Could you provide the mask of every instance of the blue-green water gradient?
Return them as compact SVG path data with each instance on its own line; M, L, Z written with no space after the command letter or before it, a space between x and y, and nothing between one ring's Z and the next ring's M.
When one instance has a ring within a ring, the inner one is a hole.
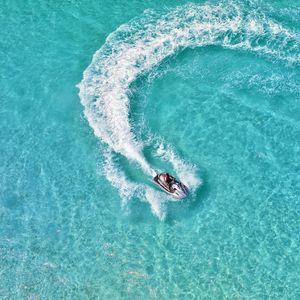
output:
M183 1L13 1L2 1L0 8L0 160L0 299L300 299L300 262L300 165L300 1L214 1L190 3ZM193 186L190 198L181 202L173 202L151 184L148 168L166 170L184 179Z

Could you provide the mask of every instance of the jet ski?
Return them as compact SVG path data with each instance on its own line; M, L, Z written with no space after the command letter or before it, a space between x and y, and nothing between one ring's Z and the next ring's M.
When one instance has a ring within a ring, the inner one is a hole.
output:
M182 183L172 176L167 173L161 173L156 175L153 179L154 183L156 184L166 192L172 196L177 199L182 199L188 196L189 192L187 187Z

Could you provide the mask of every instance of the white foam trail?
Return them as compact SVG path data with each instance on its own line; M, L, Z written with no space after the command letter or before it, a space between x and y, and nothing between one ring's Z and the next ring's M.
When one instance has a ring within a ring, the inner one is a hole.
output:
M168 161L171 163L179 179L183 182L188 186L190 190L196 190L202 183L202 181L199 175L198 176L199 171L198 171L197 167L181 159L169 145L165 147L162 142L157 149L155 155L162 158L163 160Z
M167 200L168 201L173 199L164 194L160 193L160 192L149 187L148 186L145 190L145 196L148 203L149 201L150 207L151 205L151 210L155 216L156 215L160 220L164 220L166 217L167 212L166 207Z
M105 159L103 167L103 171L106 177L114 187L118 188L122 201L122 205L123 209L127 210L129 202L132 197L136 196L140 199L149 203L151 207L151 211L161 220L164 220L166 216L166 203L169 198L168 196L162 194L158 191L144 184L133 182L128 179L126 175L116 164L113 159L113 155L111 151L107 151L104 153Z
M217 6L189 4L177 8L163 15L150 12L146 13L141 17L119 27L116 31L109 35L104 45L94 54L92 62L84 72L83 79L79 85L80 91L80 98L83 105L85 115L96 136L113 150L138 163L145 172L153 177L155 173L143 155L143 142L137 140L134 133L134 124L130 124L129 117L129 103L130 86L138 76L148 71L167 57L187 47L196 47L208 45L219 45L223 47L234 49L243 49L272 56L277 59L283 59L292 63L299 63L299 37L282 26L255 12L246 12L238 6L225 3ZM191 173L191 168L187 163L177 158L172 151L167 151L165 157L170 160L176 171L190 186L195 187L200 184ZM122 197L128 198L132 190L138 189L135 185L114 178L115 169L111 169L107 164L106 178L121 190Z
M128 202L141 187L139 184L131 182L126 176L124 172L114 163L113 158L111 151L107 151L104 153L105 159L103 167L103 170L106 177L111 183L114 187L118 188L120 195L122 199L122 207L126 207Z

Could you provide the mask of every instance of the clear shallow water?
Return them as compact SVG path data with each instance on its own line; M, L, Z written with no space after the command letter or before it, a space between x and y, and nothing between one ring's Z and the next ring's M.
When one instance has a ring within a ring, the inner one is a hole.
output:
M299 299L299 191L299 114L300 110L299 67L299 2L224 2L216 6L214 2L185 5L182 1L116 2L102 2L51 4L36 2L21 5L11 1L1 7L1 115L0 262L0 298L114 298L137 299L246 298ZM169 169L195 188L191 198L184 203L166 202L167 198L149 184L148 166L155 169ZM79 98L76 84L89 84L89 91ZM92 56L102 46L91 65ZM113 175L117 173L122 180L118 182ZM193 177L187 177L186 173L193 170ZM131 147L123 148L128 141ZM128 108L122 104L128 100Z

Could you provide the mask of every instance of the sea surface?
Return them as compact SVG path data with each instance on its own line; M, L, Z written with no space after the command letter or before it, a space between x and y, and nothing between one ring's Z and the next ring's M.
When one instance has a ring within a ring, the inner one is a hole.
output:
M241 0L208 1L152 0L29 1L1 0L0 8L0 299L300 299L300 0L281 0L251 1ZM175 175L191 189L190 197L177 202L150 182L154 174L163 170Z

